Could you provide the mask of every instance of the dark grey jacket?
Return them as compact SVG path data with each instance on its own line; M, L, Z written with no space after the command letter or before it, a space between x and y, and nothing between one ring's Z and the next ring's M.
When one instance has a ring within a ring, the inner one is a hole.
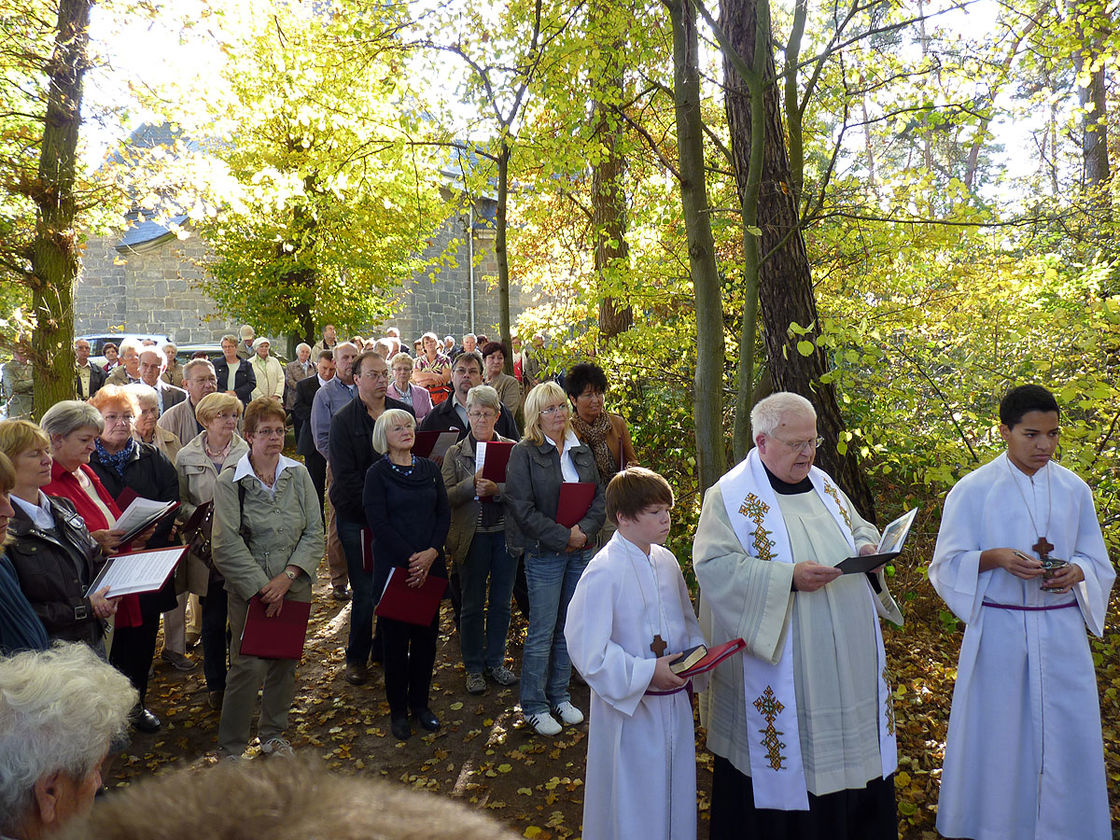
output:
M507 469L507 477L503 499L505 503L507 546L514 552L535 551L561 553L567 549L570 529L555 521L562 479L559 453L550 441L539 444L525 438L513 448ZM587 445L581 444L570 449L571 457L581 482L590 482L596 485L595 497L590 508L578 525L588 538L588 547L592 546L596 535L605 521L605 503L602 485L593 454Z

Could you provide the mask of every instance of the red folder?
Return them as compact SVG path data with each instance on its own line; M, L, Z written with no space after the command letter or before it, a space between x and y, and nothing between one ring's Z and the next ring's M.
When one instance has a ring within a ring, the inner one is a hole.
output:
M723 661L746 647L745 641L741 638L737 638L723 644L709 648L707 654L690 668L676 675L683 679L712 670Z
M240 653L267 659L300 659L304 646L311 604L307 602L285 600L279 615L270 618L265 615L265 605L259 596L253 596L248 603L248 611L240 645Z
M416 430L412 450L414 455L427 458L431 457L441 436L446 432L450 431L458 435L458 429L453 428L445 430Z
M482 478L487 479L496 483L506 482L506 473L508 462L514 443L499 441L487 441L485 451L485 458L482 471Z
M578 524L589 510L595 496L596 484L589 482L562 482L557 507L556 521L563 526L570 528Z
M375 610L377 616L421 626L429 626L436 615L440 601L448 584L447 579L429 576L420 587L412 588L407 585L408 573L406 568L394 567L390 572L390 576Z

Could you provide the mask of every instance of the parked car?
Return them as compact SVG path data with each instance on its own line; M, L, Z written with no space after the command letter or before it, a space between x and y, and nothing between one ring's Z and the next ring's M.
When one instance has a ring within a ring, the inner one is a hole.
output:
M183 365L195 357L196 352L204 352L208 358L212 361L222 358L223 354L220 343L199 343L192 344L177 345L176 359L179 364ZM289 360L273 348L269 352L285 366Z
M91 348L90 361L103 366L106 360L103 350L105 344L111 342L119 346L120 342L128 337L139 341L150 340L155 341L157 346L161 347L172 340L169 335L165 335L130 333L112 333L110 334L93 334L76 336L75 340L82 339L88 341Z

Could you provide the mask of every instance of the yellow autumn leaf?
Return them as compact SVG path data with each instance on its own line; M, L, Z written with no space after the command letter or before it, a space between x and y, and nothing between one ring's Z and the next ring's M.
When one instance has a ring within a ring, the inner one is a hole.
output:
M524 838L535 838L540 836L542 832L541 828L537 826L528 826L525 830L523 834Z

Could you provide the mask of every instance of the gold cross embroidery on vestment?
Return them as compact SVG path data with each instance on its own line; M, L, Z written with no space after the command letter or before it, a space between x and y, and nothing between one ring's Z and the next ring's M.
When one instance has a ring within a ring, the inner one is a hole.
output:
M769 537L770 532L763 527L763 519L771 507L753 493L748 493L739 509L739 513L752 521L756 526L753 532L753 544L758 558L764 560L774 560L774 555L772 551L775 544Z
M886 705L885 712L887 720L886 724L888 733L894 736L895 732L895 711L893 707L893 701L891 687L891 674L887 665L883 665L882 678L887 689L886 698Z
M766 749L767 763L776 771L783 769L783 762L787 756L782 755L781 750L787 745L778 737L785 733L774 728L774 722L785 707L776 697L771 687L767 686L764 692L752 703L767 722L767 727L758 731L764 735L760 742Z
M837 504L839 511L849 530L851 530L852 525L848 511L845 505L844 505L836 488L826 481L824 483L824 490Z

